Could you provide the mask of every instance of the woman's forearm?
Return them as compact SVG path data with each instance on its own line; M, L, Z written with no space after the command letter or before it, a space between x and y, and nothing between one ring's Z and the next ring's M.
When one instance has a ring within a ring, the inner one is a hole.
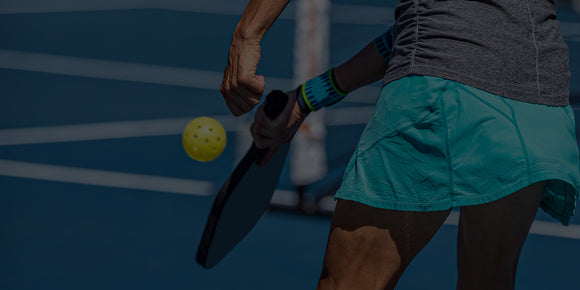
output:
M379 80L383 78L387 68L388 64L378 51L373 43L371 42L360 51L348 60L334 69L334 76L340 89L347 93L351 92L359 88Z
M228 55L228 59L221 85L220 90L228 107L234 116L238 116L246 113L252 110L259 102L265 88L265 81L263 76L257 74L257 68L260 58L260 43L263 36L280 15L290 0L250 0L244 12L235 29Z
M260 40L286 7L290 0L250 0L243 14L236 27L234 34L234 40Z

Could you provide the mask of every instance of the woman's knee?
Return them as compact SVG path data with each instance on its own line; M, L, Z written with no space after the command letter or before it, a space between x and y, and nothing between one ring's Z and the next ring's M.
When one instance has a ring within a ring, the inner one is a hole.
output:
M403 267L401 255L388 230L366 226L352 230L348 230L338 227L332 228L329 238L319 283L319 289L384 289Z

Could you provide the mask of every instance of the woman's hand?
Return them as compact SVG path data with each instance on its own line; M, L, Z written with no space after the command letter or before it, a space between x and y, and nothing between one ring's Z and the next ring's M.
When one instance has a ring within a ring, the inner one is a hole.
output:
M264 76L260 75L256 75L258 64L260 60L260 42L266 32L280 15L288 4L290 0L250 0L247 5L241 18L236 26L229 51L227 64L220 89L223 96L228 107L234 116L239 116L250 111L259 103L265 88L265 83Z
M230 49L227 64L220 89L226 103L228 107L234 116L239 116L252 110L259 103L265 88L265 83L264 76L260 75L256 75L257 68L260 58L260 39L244 39L241 37L234 37Z
M254 117L254 121L250 129L255 143L258 148L269 148L264 157L257 163L261 166L267 163L277 151L280 147L282 143L290 142L309 113L303 111L297 102L297 90L287 92L289 97L288 101L284 109L277 118L273 120L266 116L264 109L264 104L260 105L257 110Z

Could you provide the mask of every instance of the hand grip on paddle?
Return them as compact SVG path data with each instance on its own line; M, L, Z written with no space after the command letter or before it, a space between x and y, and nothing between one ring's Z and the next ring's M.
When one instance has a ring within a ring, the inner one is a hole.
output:
M264 113L267 117L273 121L283 112L289 100L289 96L285 93L279 90L275 90L266 95L266 100L264 106ZM252 149L259 152L257 160L256 160L258 164L262 165L266 163L277 149L278 145L274 148L257 148L255 141L252 145Z

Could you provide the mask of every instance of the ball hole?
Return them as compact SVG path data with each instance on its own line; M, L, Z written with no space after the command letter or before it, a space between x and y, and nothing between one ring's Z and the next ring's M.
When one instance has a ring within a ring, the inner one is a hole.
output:
M213 131L213 128L209 128L209 131Z
M203 127L200 125L198 125L197 128L199 128L199 129Z
M196 134L194 134L194 138L197 138L199 136Z
M205 143L209 143L209 139L206 138L205 141Z

